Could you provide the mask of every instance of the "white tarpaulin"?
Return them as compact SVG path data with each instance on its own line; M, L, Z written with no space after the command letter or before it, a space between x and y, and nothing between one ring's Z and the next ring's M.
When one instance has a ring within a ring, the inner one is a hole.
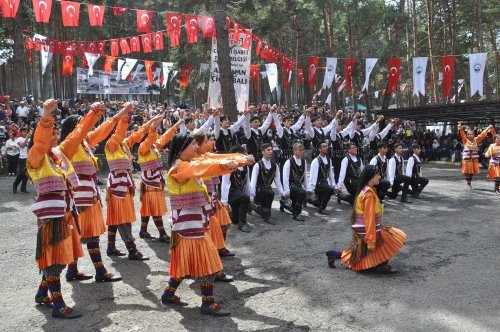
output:
M231 68L233 75L233 81L237 105L237 109L240 111L244 111L248 107L249 97L249 90L251 55L251 44L249 49L244 49L241 47L245 34L240 34L240 41L236 42L231 39L234 31L230 30L229 41L231 64ZM218 57L216 39L213 37L212 44L211 62L210 73L210 78L208 92L208 105L212 108L222 107L222 101L219 68L217 61Z
M88 76L88 69L77 68L77 93L82 94L159 94L159 91L155 90L148 91L147 88L149 85L146 72L143 70L139 70L133 77L130 82L127 80L121 80L119 71L113 71L109 73L105 73L101 70L94 70L94 76Z
M470 78L470 95L473 96L477 92L481 96L483 96L483 83L484 71L486 63L487 57L487 53L475 53L473 54L469 54Z
M166 87L166 86L168 82L169 74L174 64L175 63L167 62L162 62L163 80L162 87Z
M274 63L268 63L270 64L266 64L265 63L267 76L271 93L277 88L278 82L278 76L277 65Z

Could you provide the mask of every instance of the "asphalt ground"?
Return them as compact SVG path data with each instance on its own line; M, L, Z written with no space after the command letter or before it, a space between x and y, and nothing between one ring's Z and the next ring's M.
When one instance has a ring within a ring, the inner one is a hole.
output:
M233 227L229 232L227 246L236 253L235 257L223 259L226 273L235 276L236 281L229 283L216 283L215 298L232 312L231 317L215 318L201 315L198 308L201 303L199 285L192 281L184 281L176 293L190 305L182 308L165 307L159 300L168 277L168 245L152 240L138 239L139 220L132 225L138 248L152 259L145 262L130 261L126 258L109 258L104 254L104 264L110 270L120 273L125 280L116 283L72 282L61 281L65 301L85 315L81 319L69 321L52 319L49 309L35 305L34 297L40 278L34 257L36 238L35 218L31 211L34 189L29 185L30 194L12 194L12 177L0 177L0 275L2 295L0 301L1 331L140 331L333 331L342 330L361 331L500 331L500 267L498 253L500 238L500 197L493 194L493 183L485 178L485 169L473 182L475 190L468 192L458 167L425 164L423 169L430 182L419 200L412 198L413 204L400 204L398 200L386 200L385 223L402 229L408 233L407 244L391 263L399 272L394 275L361 274L348 270L339 262L336 269L328 268L324 252L332 247L346 249L351 239L349 219L351 208L345 203L339 205L333 201L328 205L331 216L319 216L314 208L305 208L306 222L293 221L290 214L279 212L277 199L272 213L278 225L268 225L255 215L248 217L253 231L247 235ZM80 271L94 275L94 269L85 248L85 257L79 260ZM158 234L151 220L148 230L154 235ZM104 234L101 238L101 248L106 249L106 238ZM116 243L120 249L126 250L119 236Z

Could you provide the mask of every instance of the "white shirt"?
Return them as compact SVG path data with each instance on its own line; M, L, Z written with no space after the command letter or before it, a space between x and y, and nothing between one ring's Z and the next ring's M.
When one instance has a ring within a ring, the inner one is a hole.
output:
M255 197L256 193L256 189L257 181L260 170L260 165L261 164L257 163L253 166L251 180L249 190L249 195L252 200ZM280 166L276 165L276 170L274 178L274 182L279 192L280 196L284 196L284 192L280 179L280 174L279 167ZM266 169L270 169L271 167L271 161L264 159L262 159L264 165Z
M289 182L291 169L290 160L289 158L285 163L283 167L283 189L285 193L286 194L290 194L290 187ZM296 164L300 167L303 161L305 164L304 174L303 181L303 188L307 190L308 183L307 180L307 164L304 160L297 158L294 154L293 158Z
M373 141L377 134L377 131L378 123L374 123L369 127L368 128L357 131L355 126L353 126L351 131L349 135L351 139L355 136L356 133L358 133L358 135L362 133L364 137L368 137L369 141Z
M16 140L14 140L8 139L5 145L7 149L7 155L14 156L18 155L20 153L20 149L18 145Z
M387 161L387 159L385 155L383 156L379 154L376 155L378 156L376 156L371 159L369 164L375 166L377 166L378 162L377 157L379 157L382 161L384 163L388 162ZM386 174L382 174L383 178L384 177L388 176Z
M313 127L311 123L310 117L306 117L305 120L305 130L311 139L315 137L315 131L317 130L323 133L324 136L327 137L333 129L335 126L335 130L336 132L336 128L338 121L335 117L326 127L316 128L318 127Z
M392 129L392 123L390 123L380 132L376 136L381 140L385 138L390 130ZM379 127L378 123L377 122L376 131L378 131Z
M250 117L246 117L247 121L244 122L244 129L245 137L248 139L252 138L251 137L251 133L252 131L257 134L262 133L262 135L265 135L272 121L273 117L273 113L268 113L268 114L264 122L259 128L255 129L250 126Z
M219 139L220 130L222 130L224 134L224 135L228 135L228 133L232 135L239 130L241 126L242 126L249 115L240 116L236 122L228 128L226 129L221 127L220 122L220 116L216 116L214 119L214 135L215 139Z
M413 156L408 159L406 170L406 176L412 177L413 173L414 160L413 158L414 156L417 160L417 161L421 163L420 157L418 155L414 154L413 155ZM420 174L418 175L422 176L422 170L420 170Z
M344 138L349 135L352 130L354 127L354 121L351 121L339 134ZM332 141L336 141L337 139L337 125L338 125L337 123L330 133L330 137Z
M20 117L27 117L29 112L29 108L26 106L19 106L16 110L17 115Z
M343 186L346 175L346 173L349 162L348 163L348 158L349 156L351 158L353 162L357 162L358 159L357 156L348 155L348 157L346 157L345 156L341 163L341 168L339 176L339 180L337 185L339 188ZM360 171L362 171L364 167L362 160L361 161Z
M19 137L15 140L18 147L20 150L19 158L22 159L27 159L28 155L28 151L27 144L29 140L29 139L21 137ZM21 144L25 142L26 140L26 144L23 149L23 147L21 147Z
M403 161L403 157L396 154L389 160L388 167L388 169L387 173L388 180L392 186L394 182L396 174L396 158L397 160L397 161L402 163Z
M311 164L310 176L309 181L309 185L307 191L310 192L314 192L317 182L318 172L320 167L318 158L314 158ZM332 187L337 187L336 183L335 182L334 174L332 166L332 164L330 161L330 166L327 180ZM328 162L327 156L323 156L319 155L319 158L321 158L323 164L326 165Z
M214 122L214 117L211 115L203 125L199 128L198 129L203 132L208 133ZM185 124L182 124L179 129L180 134L181 133L185 133L190 132L188 133L192 134L192 132L188 130L188 129Z
M221 201L224 205L228 203L228 198L229 190L231 186L231 182L230 180L231 174L226 174L222 176L221 193ZM249 175L249 170L247 173L247 177L244 189L244 193L248 194L249 192L249 182L250 184ZM243 171L244 167L239 167L238 170Z
M288 134L297 133L300 129L304 123L305 119L304 115L301 115L297 122L289 128L283 127L282 124L281 120L279 118L277 113L274 113L274 121L276 126L276 130L279 138L282 138L284 134L284 130L286 130Z

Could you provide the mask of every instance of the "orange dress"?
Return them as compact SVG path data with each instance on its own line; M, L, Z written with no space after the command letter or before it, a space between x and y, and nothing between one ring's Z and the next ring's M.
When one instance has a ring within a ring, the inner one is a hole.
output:
M469 141L462 127L459 131L464 146L464 150L462 154L462 174L480 174L478 157L479 159L478 149L478 145L487 135L489 128L485 129L481 134L476 137L474 137L473 141Z
M398 253L405 242L407 237L406 233L399 229L394 227L388 227L383 225L383 215L384 209L378 198L376 191L373 188L366 186L357 197L355 204L355 219L352 226L353 238L349 249L345 250L342 254L341 259L347 267L355 271L359 271L372 268L391 259Z
M136 189L130 188L123 199L109 193L109 189L108 187L107 200L107 215L106 224L109 225L115 226L128 223L133 223L136 219L133 197ZM126 133L128 126L128 118L124 117L118 124L114 133L108 141L106 145L106 149L111 152L115 152L119 149L121 144L124 144L126 148L130 149L134 144L139 143L147 132L147 127L144 126L140 127L138 131L125 138Z
M140 210L141 216L163 216L167 211L167 205L166 203L164 179L162 172L163 172L163 167L155 171L160 172L158 175L161 179L159 188L149 186L143 182L141 185L141 208ZM158 150L162 149L165 145L169 143L177 131L177 127L173 126L168 130L157 140L157 133L155 129L151 129L146 140L141 143L139 149L139 154L144 156L150 153L153 148L160 158ZM143 177L147 176L147 172L143 172Z
M485 154L486 157L491 159L490 160L488 169L488 173L487 177L491 179L500 178L500 146L495 143L494 143L489 146L489 147Z

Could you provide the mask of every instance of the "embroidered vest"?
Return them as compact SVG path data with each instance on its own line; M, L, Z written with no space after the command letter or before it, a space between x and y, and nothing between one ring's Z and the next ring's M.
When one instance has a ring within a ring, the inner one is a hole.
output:
M105 148L105 153L108 163L110 171L121 170L127 170L131 171L133 168L132 161L133 157L126 143L121 142L116 150L117 151L112 152L108 150L107 145Z
M154 188L159 189L161 186L161 182L164 181L163 171L163 167L160 153L155 145L153 145L146 155L138 154L138 161L140 165L141 171L141 179L143 183Z
M478 151L478 145L476 141L476 139L474 139L473 143L468 140L464 143L464 148L462 154L463 161L464 160L469 161L474 160L478 160L479 156Z
M234 145L232 134L228 129L228 135L225 135L223 130L221 128L219 134L219 135L216 141L216 146L217 152L222 153L228 153L233 145Z
M381 172L382 178L386 178L387 172L387 158L384 162L379 155L376 156L377 164L377 165Z
M412 156L414 163L412 171L412 176L410 177L415 178L420 177L420 171L421 169L420 164L421 164L419 160L414 156Z
M500 146L496 145L496 143L493 143L490 147L489 149L492 150L492 153L490 158L489 165L493 167L500 166Z
M243 192L245 188L247 181L248 168L243 166L243 170L241 170L237 169L236 171L231 173L230 177L231 187L229 188L234 188L239 190Z
M328 157L325 159L327 159L327 163L325 165L320 156L317 157L319 168L318 166L317 184L328 184L330 165L330 161Z
M300 167L296 162L293 157L289 159L290 161L290 169L289 184L291 188L293 186L297 186L301 187L303 183L304 179L305 171L305 160L303 160L302 159Z
M348 178L355 179L359 179L360 171L361 173L361 159L358 155L357 160L355 163L352 159L348 154L347 158L348 160L348 164L346 172L346 177Z
M276 163L272 161L271 162L271 167L270 169L266 169L266 168L262 160L258 162L259 164L259 172L257 180L257 188L262 187L267 189L271 189L272 182L273 182L277 167Z

